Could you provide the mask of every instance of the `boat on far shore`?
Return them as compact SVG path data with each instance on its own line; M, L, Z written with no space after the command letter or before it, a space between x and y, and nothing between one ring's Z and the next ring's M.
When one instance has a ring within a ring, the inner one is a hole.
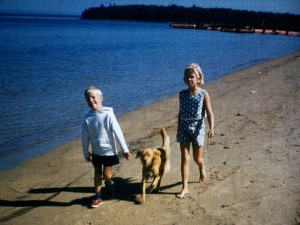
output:
M243 27L228 26L224 25L202 24L198 24L178 23L169 23L169 26L173 28L190 29L195 29L210 30L226 32L241 33L250 33L265 34L282 35L286 35L300 37L300 32L296 31L280 30L270 29L254 28L249 26Z
M173 27L171 28L175 28L190 29L194 29L196 28L196 24L186 24L174 23L170 23L169 26Z

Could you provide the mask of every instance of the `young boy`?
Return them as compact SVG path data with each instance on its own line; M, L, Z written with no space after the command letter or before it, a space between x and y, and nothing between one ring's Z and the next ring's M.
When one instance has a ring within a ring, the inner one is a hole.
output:
M125 158L129 160L131 155L126 144L124 137L118 122L115 116L112 108L102 106L102 94L101 90L93 86L85 90L84 94L87 102L91 110L86 116L83 124L82 137L82 147L84 156L87 161L91 161L94 167L94 184L96 193L95 198L91 204L91 207L97 207L102 204L101 191L102 182L101 177L103 172L106 188L111 191L112 185L111 176L112 166L119 164L119 159L115 139L117 138ZM91 154L88 149L91 144Z

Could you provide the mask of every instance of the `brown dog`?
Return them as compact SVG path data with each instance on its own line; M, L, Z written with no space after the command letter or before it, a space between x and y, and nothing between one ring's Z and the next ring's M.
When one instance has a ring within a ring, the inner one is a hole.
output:
M143 166L142 175L142 184L141 199L141 203L145 203L145 198L146 192L151 193L154 189L158 194L160 188L161 180L163 175L170 170L170 166L169 159L170 149L169 145L170 145L169 137L166 132L165 128L161 128L161 133L163 141L162 147L158 148L150 148L142 149L137 152L136 158L140 158ZM146 189L147 181L150 177L154 178L150 186Z

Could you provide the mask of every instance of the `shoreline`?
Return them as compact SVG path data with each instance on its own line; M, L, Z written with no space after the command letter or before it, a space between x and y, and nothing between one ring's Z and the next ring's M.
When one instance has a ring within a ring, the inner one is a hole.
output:
M300 50L293 53L224 76L202 87L210 93L215 119L216 137L211 141L206 141L204 157L206 163L207 181L201 185L195 182L199 175L195 165L191 160L190 169L190 194L180 201L174 197L181 187L179 147L175 140L178 108L178 94L124 114L118 118L128 145L133 154L130 161L123 160L112 170L117 192L115 198L106 200L99 209L91 210L87 207L93 194L93 167L85 162L82 155L80 138L58 147L40 156L27 160L13 170L1 171L0 221L4 224L139 224L152 224L163 214L165 224L198 224L232 223L237 224L292 224L300 221L298 203L300 199L299 192L299 167L300 163L299 148L299 108L299 79L297 74L299 70ZM140 190L141 168L140 162L135 159L135 152L138 148L162 145L158 130L162 126L166 127L171 140L171 172L163 178L161 194L147 194L146 204L142 206L138 204ZM151 217L146 221L142 220L148 216L151 211Z
M14 170L18 168L24 163L29 160L43 155L60 147L66 145L71 142L76 141L74 142L81 141L81 137L80 136L78 137L71 135L72 136L71 140L61 141L63 140L57 141L60 143L58 144L54 144L53 147L49 147L51 148L46 147L47 150L39 150L45 148L40 146L36 148L43 153L32 154L28 157L20 159L17 160L20 162L10 167L6 166L4 167L6 168L0 169L0 172L6 172L4 171ZM296 51L282 55L276 58L268 59L266 61L260 62L258 64L246 67L247 68L242 69L219 76L216 80L209 81L209 82L204 85L206 85L211 83L220 82L222 78L234 73L251 68L264 63L267 62L283 57L287 55L292 54L297 51L296 49ZM140 108L145 107L148 105L143 105L136 108L131 111L126 112L117 117L119 121L119 117L121 118L131 112L139 109ZM162 100L172 98L178 94L176 93L168 97L165 97L162 99L157 100L149 104L151 105ZM48 142L47 146L52 144L50 144ZM12 157L11 158L10 156L10 162Z

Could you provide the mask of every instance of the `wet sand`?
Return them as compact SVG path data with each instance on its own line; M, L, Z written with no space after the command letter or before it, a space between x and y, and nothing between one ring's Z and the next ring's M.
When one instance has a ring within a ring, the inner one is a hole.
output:
M180 159L179 144L175 141L178 107L178 95L165 99L126 114L118 119L133 155L130 161L122 159L120 165L114 167L115 194L113 198L104 198L104 202L98 209L90 209L89 205L93 194L93 167L83 159L80 140L76 140L55 149L41 156L28 160L14 170L1 171L0 214L0 224L112 224L132 225L165 224L200 224L204 225L219 224L300 224L300 140L299 115L300 51L293 53L223 77L217 82L206 84L202 86L210 93L215 119L215 138L206 142L204 153L207 177L206 183L198 183L200 173L194 162L190 161L189 194L183 199L176 199L175 194L181 190ZM139 204L141 173L141 162L135 158L136 150L143 147L161 146L160 126L165 126L171 139L171 171L163 178L160 194L147 194L145 204Z

